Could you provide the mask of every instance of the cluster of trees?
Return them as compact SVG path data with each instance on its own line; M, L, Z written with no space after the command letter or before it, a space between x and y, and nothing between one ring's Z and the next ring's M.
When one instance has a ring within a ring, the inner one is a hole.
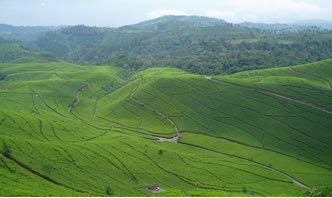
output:
M189 25L193 23L179 21L173 22L163 21L162 25L153 23L151 28L148 23L132 27L113 29L79 26L69 27L59 31L49 33L34 43L35 47L41 50L53 52L69 61L80 63L112 64L133 70L138 70L150 67L177 67L193 73L212 74L233 73L246 70L293 65L316 61L332 57L332 33L327 31L320 31L314 32L310 31L292 32L277 34L273 31L269 32L255 28L243 27L222 22L217 25Z

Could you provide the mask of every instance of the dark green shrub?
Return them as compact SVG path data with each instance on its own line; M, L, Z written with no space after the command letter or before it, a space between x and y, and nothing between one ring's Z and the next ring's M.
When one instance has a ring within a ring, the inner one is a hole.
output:
M248 191L246 187L242 187L242 191L243 193L247 193Z
M5 142L3 145L3 154L8 157L10 156L11 152L11 150Z
M113 195L113 191L111 187L112 186L107 186L105 189L105 191L106 195L110 196Z

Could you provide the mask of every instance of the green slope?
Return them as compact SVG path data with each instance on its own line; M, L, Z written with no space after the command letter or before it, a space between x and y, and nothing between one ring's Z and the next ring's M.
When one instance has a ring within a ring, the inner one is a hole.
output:
M5 196L205 196L304 196L311 188L332 186L332 152L331 97L332 59L321 62L288 68L253 71L249 73L240 73L229 76L216 76L211 78L187 73L179 69L163 68L153 68L138 73L127 79L123 78L126 71L118 67L102 66L80 66L64 62L50 63L0 64L0 73L5 76L0 83L0 195ZM151 193L145 188L152 184L157 184L166 191L159 193Z
M26 47L13 41L11 41L5 40L0 38L0 63L5 63L9 62L16 63L37 62L39 62L58 61L58 60L54 54L43 52L37 51Z

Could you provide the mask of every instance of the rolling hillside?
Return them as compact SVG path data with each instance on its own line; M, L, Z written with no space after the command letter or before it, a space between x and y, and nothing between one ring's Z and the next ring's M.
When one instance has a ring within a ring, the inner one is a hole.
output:
M274 69L258 70L226 76L206 76L191 74L175 68L151 68L129 76L126 70L120 67L102 66L82 66L65 62L27 63L0 63L0 117L0 196L305 196L313 189L332 189L332 93L331 89L332 75L332 59L303 65ZM159 193L151 193L145 188L156 183L161 189Z
M0 63L6 63L10 62L15 63L36 62L41 62L56 61L60 60L54 54L46 52L41 52L22 45L12 41L5 40L0 38Z

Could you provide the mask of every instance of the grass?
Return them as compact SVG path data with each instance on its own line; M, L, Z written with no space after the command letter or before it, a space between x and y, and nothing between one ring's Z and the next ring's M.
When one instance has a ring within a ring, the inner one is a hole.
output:
M311 188L326 189L332 182L332 133L331 116L328 112L331 108L330 100L332 93L328 83L332 77L332 60L321 62L288 68L270 69L239 73L229 76L215 76L209 81L202 76L189 74L177 69L167 68L153 68L138 73L127 79L123 78L125 71L120 68L108 66L80 66L64 62L44 63L0 64L0 73L7 75L0 83L0 180L1 196L265 196L305 196L309 189L293 184L291 178ZM155 195L145 188L152 184L158 184L165 191ZM176 127L180 131L178 143L160 142L159 138L170 138L177 135Z

